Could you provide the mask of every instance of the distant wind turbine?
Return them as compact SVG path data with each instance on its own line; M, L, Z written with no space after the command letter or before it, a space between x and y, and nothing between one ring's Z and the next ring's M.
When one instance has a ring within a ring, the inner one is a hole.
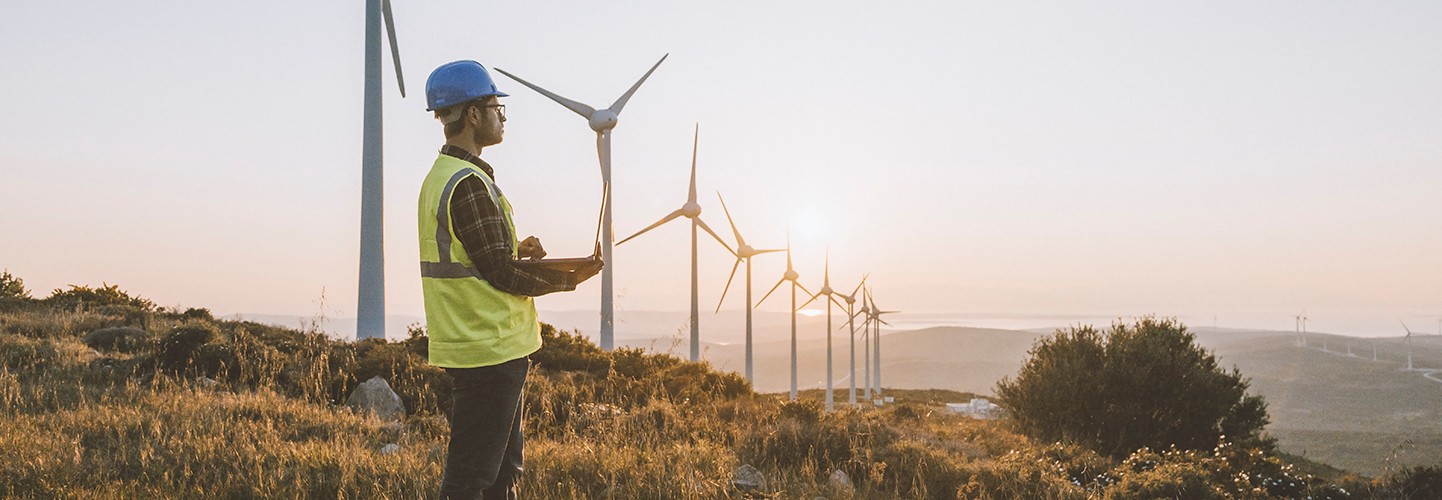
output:
M683 216L691 220L691 247L690 344L690 361L699 361L699 321L698 288L697 231L698 226L703 229L732 254L736 254L700 217L702 209L697 201L696 180L696 158L699 141L699 123L695 133L689 190L687 201L680 207L651 225L615 244L618 246L651 230L677 218Z
M834 411L833 380L832 325L831 304L835 304L844 308L834 296L838 294L831 287L829 281L829 247L826 258L823 284L822 288L799 307L804 308L821 296L826 296L827 322L826 330L827 334L827 373L825 402L827 411Z
M404 82L389 0L367 0L365 16L364 110L363 118L361 227L356 339L385 338L385 301L383 207L383 131L381 81L381 46L380 37L382 18L384 23L401 97L405 97Z
M898 313L901 311L885 311L880 309L876 304L869 288L868 288L865 294L865 298L870 304L870 314L873 321L874 335L872 341L874 344L874 353L876 393L879 397L882 388L881 375L880 353L881 349L880 338L881 334L880 329L881 324L891 325L880 317L886 314Z
M808 294L812 293L798 282L799 274L794 269L792 264L790 239L788 231L786 254L787 254L787 269L779 281L758 301L757 305L763 302L783 283L787 281L791 281L791 301L790 305L791 335L791 363L790 400L797 400L797 348L796 325L796 290L799 288Z
M845 300L846 304L848 320L844 326L848 326L850 331L850 374L849 379L850 383L849 404L854 406L857 402L856 393L856 325L854 321L861 312L855 310L854 305L856 301L856 294L860 291L868 276L864 275L861 281L857 286L850 294L846 295L836 294Z
M597 146L604 191L610 192L611 176L611 132L617 124L619 115L626 104L639 87L666 58L668 54L662 58L608 108L598 110L588 105L562 97L515 76L499 68L494 68L499 72L536 91L587 119L589 127L597 133ZM602 258L605 264L602 270L601 298L600 347L608 351L614 348L613 278L615 263L612 257L612 203L605 203L602 219Z
M718 313L725 298L726 294L740 264L744 260L746 264L746 313L745 376L748 381L754 383L753 372L752 284L752 258L757 255L784 251L780 249L755 249L747 243L739 232L719 191L717 194L735 238L737 246L733 254L736 259L717 307Z
M1407 333L1404 339L1404 344L1406 345L1407 353L1407 365L1406 370L1410 371L1414 370L1413 361L1413 356L1412 347L1410 339L1413 335L1413 332L1399 318L1399 320Z

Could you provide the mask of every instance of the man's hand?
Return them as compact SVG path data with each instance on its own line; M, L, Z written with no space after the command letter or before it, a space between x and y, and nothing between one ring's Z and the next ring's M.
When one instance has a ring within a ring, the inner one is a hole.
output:
M543 258L547 253L543 248L539 239L534 236L529 236L519 243L518 254L520 258L534 260Z

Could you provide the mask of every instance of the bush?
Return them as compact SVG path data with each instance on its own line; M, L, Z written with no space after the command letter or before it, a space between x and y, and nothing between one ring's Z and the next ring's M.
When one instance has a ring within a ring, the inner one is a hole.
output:
M155 311L156 307L150 300L131 295L114 285L103 284L100 288L93 288L86 286L70 285L70 290L55 289L49 297L45 298L43 302L53 307L65 310L103 306L125 306L147 312Z
M1398 498L1413 499L1433 499L1442 498L1442 465L1405 468L1385 478L1383 482L1385 487Z
M1020 431L1042 442L1073 442L1118 459L1140 448L1197 450L1209 448L1224 437L1240 445L1270 447L1270 442L1259 435L1268 418L1262 398L1245 394L1248 384L1234 368L1230 373L1219 367L1214 356L1194 343L1194 336L1174 320L1145 318L1131 325L1116 323L1104 334L1090 327L1073 328L1037 342L1016 379L1003 379L996 387L1000 402L1009 412Z
M30 293L24 286L24 281L5 270L0 273L0 300L9 299L27 300L31 299Z
M207 323L192 323L177 327L164 335L158 345L153 358L158 369L173 373L181 373L194 367L207 376L213 376L214 372L208 369L218 368L217 364L225 363L225 354L230 350L211 341L218 335L214 326Z
M150 335L147 331L131 327L105 327L88 333L84 338L84 344L98 351L114 351L124 353L133 353L141 351L147 347L150 340Z
M610 356L578 333L557 330L552 325L541 323L542 348L531 356L531 360L540 369L559 371L577 371L586 372L598 377L604 377L610 372L612 364Z

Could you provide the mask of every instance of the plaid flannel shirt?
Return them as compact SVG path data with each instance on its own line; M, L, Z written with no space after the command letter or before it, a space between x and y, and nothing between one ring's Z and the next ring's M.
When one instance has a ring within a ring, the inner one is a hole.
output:
M463 245L481 277L498 290L516 295L533 297L555 292L574 290L577 284L572 277L572 273L538 266L528 261L513 258L511 230L497 200L492 200L483 180L468 176L456 185L450 204L452 222L457 238ZM447 145L439 153L462 159L476 166L494 179L493 168L478 157L463 149Z

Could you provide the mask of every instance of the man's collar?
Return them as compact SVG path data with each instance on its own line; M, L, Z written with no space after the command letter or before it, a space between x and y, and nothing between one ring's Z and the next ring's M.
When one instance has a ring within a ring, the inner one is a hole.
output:
M483 170L489 176L494 180L494 175L493 168L483 160L477 156L462 148L450 145L443 145L439 152L442 154L454 157L468 162Z

